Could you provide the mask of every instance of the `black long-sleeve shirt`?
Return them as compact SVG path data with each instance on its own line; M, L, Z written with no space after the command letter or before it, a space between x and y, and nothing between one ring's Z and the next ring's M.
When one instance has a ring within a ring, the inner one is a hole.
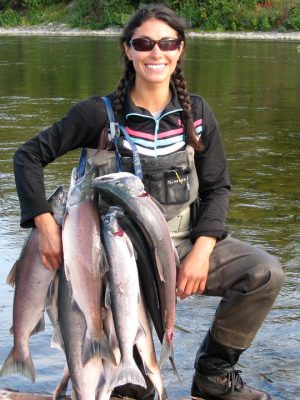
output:
M21 208L21 227L32 227L34 223L33 218L42 213L51 212L45 193L43 173L43 168L48 164L69 151L82 147L97 148L102 130L108 122L104 104L100 96L96 96L79 103L72 107L66 116L25 143L15 152L14 161L15 180ZM212 236L218 238L223 237L229 198L230 185L227 170L227 164L222 141L215 117L209 106L201 96L191 94L192 111L196 127L201 133L202 140L205 148L204 152L195 154L195 161L199 182L200 211L192 233L192 239L202 236ZM150 113L146 110L135 106L131 100L127 100L122 123L135 132L143 130L148 135L157 135L175 131L181 122L182 109L174 89L173 96L163 112L157 132L157 125L154 126ZM148 117L142 121L135 117L138 113Z

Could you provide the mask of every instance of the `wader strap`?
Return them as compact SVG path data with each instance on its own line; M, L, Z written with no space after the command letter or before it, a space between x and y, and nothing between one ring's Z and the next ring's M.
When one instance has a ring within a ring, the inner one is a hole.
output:
M76 170L76 180L77 180L83 176L85 172L85 169L87 161L87 151L86 147L84 147L81 152L81 153L77 169Z
M109 118L111 139L113 140L116 149L116 153L117 165L118 171L122 171L122 165L121 156L119 152L118 147L119 129L121 130L129 144L130 144L133 156L133 164L135 175L142 179L143 179L142 167L138 151L134 142L133 142L125 128L117 123L115 121L114 115L111 103L108 97L104 96L102 98L106 107L108 118Z
M143 179L142 167L138 151L134 142L133 142L125 128L125 127L119 125L119 128L123 133L129 144L130 144L133 156L133 163L135 175L139 177L141 179Z
M118 140L119 132L117 128L117 124L118 125L115 121L114 114L111 103L108 97L104 96L103 95L102 99L104 102L106 109L107 115L109 120L110 132L111 138L114 143L116 151L115 150L116 158L116 164L118 172L122 171L122 165L121 156L118 149Z

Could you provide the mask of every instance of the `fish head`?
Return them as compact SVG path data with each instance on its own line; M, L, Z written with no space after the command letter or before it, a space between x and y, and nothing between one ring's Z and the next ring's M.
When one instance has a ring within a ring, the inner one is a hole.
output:
M83 176L77 179L77 172L76 168L73 168L71 175L70 188L69 188L67 205L69 206L81 203L81 202L92 198L93 194L93 189L92 182L95 175L95 171L93 167L90 167Z
M111 206L108 211L103 217L103 222L106 229L106 231L115 236L122 236L124 235L124 231L120 226L118 222L118 218L122 215L124 215L122 208L115 206Z
M143 183L140 178L133 174L126 172L117 172L119 173L114 173L95 178L93 182L93 186L101 192L105 193L110 192L115 194L124 199L141 196L144 191L144 187Z
M67 198L67 194L63 186L59 186L51 195L48 200L49 203L53 213L54 218L59 225L61 225L64 217L66 206Z

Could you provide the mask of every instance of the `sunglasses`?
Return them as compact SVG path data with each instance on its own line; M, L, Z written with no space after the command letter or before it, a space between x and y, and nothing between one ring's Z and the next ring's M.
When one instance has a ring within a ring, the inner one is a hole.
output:
M152 51L156 43L157 44L158 44L160 50L163 51L173 51L179 49L181 41L178 39L167 39L155 40L144 38L137 38L129 41L128 44L134 48L134 50L143 52Z

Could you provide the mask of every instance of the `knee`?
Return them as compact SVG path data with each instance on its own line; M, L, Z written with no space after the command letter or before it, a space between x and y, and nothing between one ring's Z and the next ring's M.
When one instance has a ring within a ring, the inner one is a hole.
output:
M264 279L265 283L268 288L269 293L272 293L275 300L281 288L284 281L284 274L283 269L281 264L277 258L265 252L258 263L257 268L259 272L257 273Z
M245 294L249 293L253 293L257 291L266 295L268 293L268 297L275 299L279 292L284 279L284 275L282 267L278 259L262 250L257 248L256 247L247 261L246 269L244 269L244 277L238 280L234 286L234 289L241 291Z
M284 272L281 264L277 258L272 256L270 256L272 259L270 266L269 264L270 276L270 282L275 293L278 294L283 284L284 280Z

